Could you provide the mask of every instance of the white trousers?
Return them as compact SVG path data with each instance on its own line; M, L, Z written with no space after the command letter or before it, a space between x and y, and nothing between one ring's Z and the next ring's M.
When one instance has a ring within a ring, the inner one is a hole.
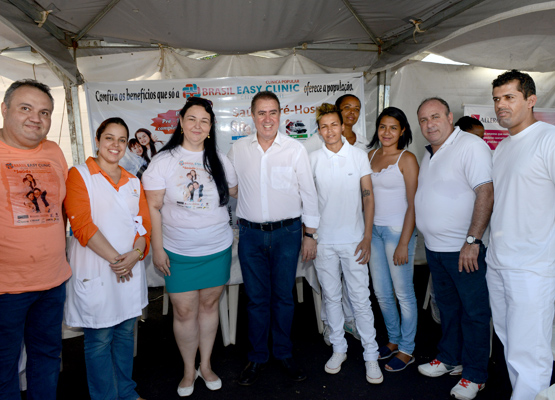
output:
M513 390L511 400L527 400L534 399L538 393L549 387L552 372L553 358L551 345L553 324L555 308L555 277L542 276L529 271L496 269L489 267L486 274L493 320L495 330L504 347L504 353Z
M345 320L350 321L354 320L354 314L352 305L349 299L347 290L348 290L346 285L342 285L342 306ZM327 325L327 317L326 308L322 306L320 314L321 320Z
M342 306L342 283L341 276L343 272L343 285L346 285L350 300L352 304L357 329L361 337L361 342L364 349L363 355L364 361L374 361L378 359L378 346L376 342L376 332L374 326L374 318L371 308L369 284L369 274L367 264L362 265L357 262L354 254L358 243L337 245L318 245L316 258L314 263L323 294L324 306L327 312L328 324L330 328L330 340L334 352L347 353L347 342L344 336L344 318Z

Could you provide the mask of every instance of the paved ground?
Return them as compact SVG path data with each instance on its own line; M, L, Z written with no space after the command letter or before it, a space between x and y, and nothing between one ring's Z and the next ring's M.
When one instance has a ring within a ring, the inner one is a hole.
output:
M429 310L421 310L429 272L427 266L416 266L415 271L415 282L419 304L419 318L415 352L416 362L403 372L393 373L384 372L384 382L380 385L371 385L366 382L361 343L348 335L348 358L338 375L330 375L324 372L324 365L332 352L318 333L313 305L309 287L305 284L305 302L297 305L293 329L294 350L296 358L308 374L308 380L298 383L290 381L275 361L269 362L260 379L252 387L243 387L237 384L238 375L246 363L247 337L246 297L242 289L240 295L237 345L224 347L219 333L217 337L212 359L213 368L223 381L223 389L211 393L200 380L196 382L195 391L190 398L203 399L308 399L417 399L428 400L449 398L449 391L458 381L458 377L446 376L435 378L424 377L417 372L416 365L432 360L437 352L436 346L441 333L440 327L432 321ZM160 288L151 288L149 294L151 302L148 320L139 323L138 355L135 360L134 377L138 384L138 393L148 400L165 400L178 399L176 388L182 376L183 366L173 337L171 310L169 315L163 317L161 311L162 304ZM64 340L63 358L64 368L60 376L58 398L62 400L88 399L82 337ZM485 388L476 399L509 399L511 390L500 344L495 338L489 369L490 376ZM372 295L379 345L387 342L386 331L376 300Z

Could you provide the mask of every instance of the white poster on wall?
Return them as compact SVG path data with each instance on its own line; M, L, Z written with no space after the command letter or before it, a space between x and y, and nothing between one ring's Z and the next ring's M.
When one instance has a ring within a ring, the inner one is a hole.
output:
M130 128L130 139L127 153L121 164L132 173L137 174L144 170L150 159L169 139L177 124L179 113L187 98L193 96L206 98L213 102L216 117L217 141L220 150L226 154L237 139L255 132L250 106L253 96L260 91L272 91L279 97L281 108L281 118L280 131L300 140L304 140L317 132L315 117L315 108L324 102L332 103L343 94L354 94L360 99L364 99L364 81L360 72L350 74L330 74L287 76L274 76L192 79L157 81L142 81L91 83L85 85L91 135L94 149L94 136L97 128L101 122L110 117L122 117ZM366 137L364 120L360 119L353 129ZM361 101L361 115L365 115L364 101Z
M494 108L494 106L476 105L464 105L464 115L477 119L483 123L485 131L483 138L493 151L503 139L509 135L508 130L502 127L498 124ZM536 119L541 121L555 125L555 109L544 109L534 108L534 115Z

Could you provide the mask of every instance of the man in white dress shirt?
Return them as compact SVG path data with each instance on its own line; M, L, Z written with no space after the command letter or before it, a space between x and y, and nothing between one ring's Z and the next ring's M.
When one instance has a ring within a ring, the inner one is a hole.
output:
M504 353L513 390L512 400L534 399L538 393L549 386L552 373L553 357L551 346L555 295L555 208L553 204L555 197L555 126L535 120L533 109L537 99L534 80L527 74L513 70L502 74L493 81L493 100L498 123L509 131L509 136L498 145L493 156L494 205L490 229L490 243L486 259L488 264L487 281L495 330L504 346Z
M239 385L251 385L258 378L262 365L268 361L270 353L268 342L270 332L272 337L272 351L275 358L280 360L288 374L296 381L305 380L306 376L293 360L290 336L294 310L293 291L299 253L302 247L303 260L314 259L316 252L316 231L319 223L318 200L307 153L302 144L277 131L280 124L280 103L275 93L265 91L253 96L251 110L257 133L238 140L233 146L228 155L236 170L239 183L237 214L240 227L240 236L238 253L245 287L248 297L249 338L252 348L248 355L249 362L239 378ZM302 222L307 229L303 238Z

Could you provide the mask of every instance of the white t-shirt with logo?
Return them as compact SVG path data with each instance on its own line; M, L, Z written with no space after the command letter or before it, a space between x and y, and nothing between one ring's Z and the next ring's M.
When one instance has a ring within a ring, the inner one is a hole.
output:
M224 250L232 244L233 236L229 223L229 215L227 207L220 207L217 188L212 177L205 169L203 165L203 152L191 152L180 146L171 151L165 151L155 156L142 177L142 182L145 190L166 190L161 210L164 248L177 254L197 257L216 253ZM237 186L237 177L230 161L221 153L217 153L223 165L229 187Z

